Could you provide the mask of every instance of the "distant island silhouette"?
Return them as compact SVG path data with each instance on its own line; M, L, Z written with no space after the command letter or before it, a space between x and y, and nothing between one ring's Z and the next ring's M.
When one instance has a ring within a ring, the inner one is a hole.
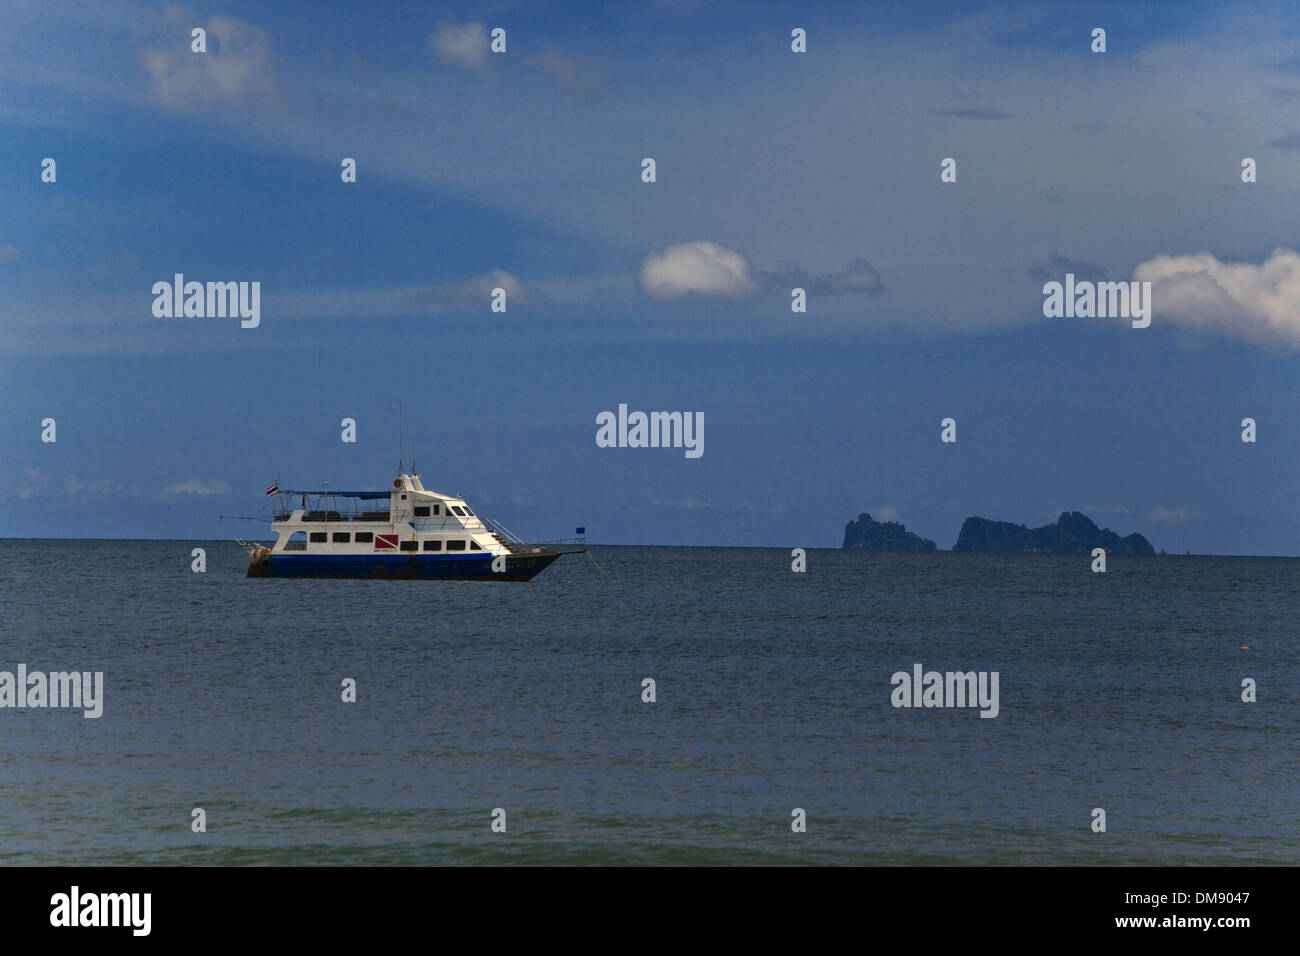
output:
M1156 550L1143 535L1135 533L1122 537L1109 529L1101 529L1087 516L1078 512L1063 512L1056 522L1037 528L975 516L965 519L952 551L961 552L1029 552L1087 554L1097 547L1112 553L1124 555L1154 555ZM877 522L866 512L846 525L842 550L915 551L936 551L936 543L910 532L900 522Z
M910 532L899 522L877 522L867 513L861 513L859 518L846 524L843 550L918 551L937 551L936 543Z
M1136 533L1123 537L1108 529L1101 529L1087 516L1078 512L1063 512L1055 523L1032 529L1024 525L990 520L980 517L966 518L953 550L984 552L1038 552L1086 554L1099 547L1116 554L1155 554L1154 548L1144 536Z

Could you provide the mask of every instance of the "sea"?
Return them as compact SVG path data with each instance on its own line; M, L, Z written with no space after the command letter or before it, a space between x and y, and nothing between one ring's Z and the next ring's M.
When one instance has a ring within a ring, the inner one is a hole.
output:
M0 670L103 672L103 716L88 720L79 709L0 708L0 863L10 865L540 865L1235 865L1300 863L1300 654L1296 617L1300 559L1111 555L1105 573L1092 573L1089 555L847 552L810 549L800 573L789 549L604 547L562 558L530 583L247 579L247 555L233 542L7 540L0 541ZM998 716L981 718L979 707L895 707L893 674L923 670L998 673ZM192 571L194 548L205 550L205 571Z

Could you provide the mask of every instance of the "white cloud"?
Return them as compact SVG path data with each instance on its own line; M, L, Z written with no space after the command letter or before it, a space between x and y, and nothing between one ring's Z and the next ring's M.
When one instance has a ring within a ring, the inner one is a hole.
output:
M810 295L829 296L862 294L877 296L883 291L883 282L880 275L868 261L858 256L844 271L827 273L815 278L798 265L785 265L774 270L756 273L756 278L765 286L790 288L803 287Z
M607 90L608 81L603 71L598 67L589 63L576 60L551 47L538 55L525 58L526 64L550 76L564 92L577 96L600 96Z
M738 253L712 242L696 241L671 246L646 256L640 267L638 278L643 294L652 299L678 299L690 296L708 296L737 300L746 299L765 289L805 288L810 294L833 296L858 294L879 295L884 287L880 275L865 259L857 258L845 270L814 277L798 265L786 265L770 271L752 269L748 261Z
M639 280L643 292L651 299L677 299L692 295L711 296L733 299L747 298L755 292L756 284L747 261L737 253L709 241L696 241L674 245L646 256L640 267Z
M489 54L488 34L484 23L476 22L467 24L443 23L428 39L428 46L441 63L480 74L485 71Z
M70 474L65 477L64 486L66 492L70 495L90 493L91 494L108 494L119 493L125 490L122 486L108 479L101 479L84 482Z
M192 52L189 30L168 29L166 45L144 50L141 61L152 80L155 94L164 105L172 109L181 109L209 102L236 104L249 102L274 92L276 87L271 60L271 40L264 31L243 21L215 15L206 22L206 53ZM177 8L169 12L168 21L184 26L198 21Z
M1136 266L1133 279L1152 282L1153 321L1169 321L1192 328L1221 331L1258 344L1300 346L1300 253L1278 248L1263 263L1223 262L1207 252L1178 256L1159 255Z
M467 304L480 304L485 308L489 307L494 289L501 288L505 291L507 308L511 305L525 302L534 297L534 293L506 270L495 269L487 273L460 281L435 284L418 289L411 297L411 301L424 308L438 309Z
M656 499L651 502L651 506L657 509L702 510L709 510L716 507L711 503L690 498L676 500L668 500Z
M23 472L22 479L19 485L11 489L20 499L26 501L42 489L48 487L48 483L43 476L39 469L32 467L26 467Z
M217 480L206 482L196 478L185 481L171 484L161 491L160 498L168 498L182 496L208 496L230 494L229 486L223 481Z
M1193 515L1185 508L1170 509L1164 506L1156 506L1143 515L1143 521L1167 524L1178 524L1186 521Z

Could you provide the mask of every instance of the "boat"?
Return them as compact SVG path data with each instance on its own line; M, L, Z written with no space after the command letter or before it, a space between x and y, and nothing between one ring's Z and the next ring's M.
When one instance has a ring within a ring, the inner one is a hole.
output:
M475 514L463 498L424 489L419 475L400 473L388 491L280 490L277 481L266 492L278 498L271 528L277 539L271 546L240 541L249 554L248 577L278 577L512 581L529 581L564 554L586 552L586 536L525 543L494 520Z

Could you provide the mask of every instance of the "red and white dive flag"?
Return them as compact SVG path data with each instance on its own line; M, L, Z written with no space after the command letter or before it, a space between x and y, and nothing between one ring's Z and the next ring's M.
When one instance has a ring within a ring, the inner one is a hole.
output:
M278 479L266 487L266 495L269 496L274 495L278 493Z
M398 535L389 535L375 534L374 545L375 550L388 549L396 549L398 546Z

